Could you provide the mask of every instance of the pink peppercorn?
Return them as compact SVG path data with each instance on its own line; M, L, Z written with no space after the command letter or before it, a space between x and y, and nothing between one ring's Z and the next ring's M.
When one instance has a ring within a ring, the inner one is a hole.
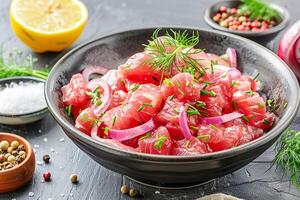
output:
M228 9L224 6L223 6L219 8L219 11L222 12L226 12L227 10Z
M230 13L232 14L236 14L237 13L237 9L235 8L231 8Z
M43 175L44 180L46 181L50 181L51 179L51 172L44 172Z

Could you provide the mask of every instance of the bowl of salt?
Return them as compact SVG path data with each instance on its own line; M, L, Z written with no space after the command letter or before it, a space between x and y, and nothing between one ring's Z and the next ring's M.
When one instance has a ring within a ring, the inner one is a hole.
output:
M18 125L31 123L37 121L41 119L46 115L48 111L44 96L44 80L38 78L32 77L22 76L20 77L12 77L0 79L0 123L10 125Z

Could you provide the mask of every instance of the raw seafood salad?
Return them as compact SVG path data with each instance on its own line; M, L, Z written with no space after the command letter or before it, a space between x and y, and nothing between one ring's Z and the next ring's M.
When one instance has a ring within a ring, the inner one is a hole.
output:
M257 76L242 75L238 68L237 53L234 48L229 48L221 56L206 52L196 47L199 41L199 35L195 33L189 35L186 31L182 32L171 31L160 37L157 29L143 51L133 55L123 64L116 69L108 69L104 67L92 66L85 68L83 72L73 75L69 83L62 87L62 99L66 106L65 110L68 115L74 117L76 128L95 139L114 147L129 151L133 151L151 154L176 155L189 155L202 154L229 149L247 143L260 137L271 128L275 118L273 114L267 111L266 101L262 98L258 92ZM91 80L92 74L102 74L103 76Z

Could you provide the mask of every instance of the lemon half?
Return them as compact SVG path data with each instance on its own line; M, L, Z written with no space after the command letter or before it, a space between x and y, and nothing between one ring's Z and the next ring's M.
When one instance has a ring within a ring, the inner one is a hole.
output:
M72 45L72 44L80 35L88 19L88 13L87 9L83 3L77 0L13 0L10 9L10 18L12 27L17 36L28 46L34 51L40 53L50 51L58 52Z

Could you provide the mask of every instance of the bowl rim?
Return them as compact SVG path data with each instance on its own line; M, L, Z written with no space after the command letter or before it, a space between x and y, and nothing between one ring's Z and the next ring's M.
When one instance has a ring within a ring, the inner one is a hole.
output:
M0 111L0 119L1 117L10 118L17 118L28 117L38 115L42 113L47 112L48 109L46 104L46 106L38 110L31 112L23 113L19 114L15 114L1 113ZM37 82L41 82L44 83L44 88L47 81L36 77L28 76L12 76L14 77L1 78L0 80L0 84L2 84L2 82L18 80L24 80L24 79L33 81Z
M19 168L20 168L26 164L32 155L33 154L33 150L32 147L28 141L24 138L18 135L11 133L4 132L0 132L0 135L5 137L8 136L13 137L11 138L16 138L22 141L22 142L26 147L27 145L27 152L26 152L27 154L25 160L23 161L19 164L9 169L6 169L2 171L0 171L0 175L4 175L6 173L11 172L18 169Z
M255 37L264 36L275 33L280 31L286 27L290 20L290 15L287 9L277 4L273 3L269 3L270 6L278 11L281 16L282 20L279 24L265 31L259 32L244 31L232 30L225 28L214 22L210 16L213 7L217 6L222 3L227 2L242 2L239 0L223 0L214 3L207 7L204 12L204 19L207 24L213 28L219 30L239 35L249 37Z
M230 157L253 149L258 146L262 146L282 133L290 124L297 113L300 103L300 90L297 79L290 68L274 53L270 50L246 38L236 35L216 30L187 26L178 26L163 25L159 26L153 26L137 28L133 28L103 35L95 39L90 40L74 48L61 57L53 67L46 82L45 93L46 102L50 112L61 127L70 134L71 134L73 138L79 142L87 144L96 149L100 149L106 152L121 156L127 156L128 159L156 162L171 162L169 163L177 162L195 162L203 160L208 160L212 159ZM289 86L295 87L295 94L296 98L292 99L293 104L288 104L283 115L276 125L278 129L273 128L261 137L248 143L229 149L217 152L185 156L165 155L147 154L145 153L129 151L110 146L94 139L80 131L60 114L60 111L56 107L55 102L51 100L50 83L61 62L62 62L71 55L82 48L91 44L113 36L140 31L152 31L158 28L165 29L177 29L195 31L200 31L223 35L232 38L245 42L262 49L276 58L284 67L285 73L289 75L290 81L294 82Z

